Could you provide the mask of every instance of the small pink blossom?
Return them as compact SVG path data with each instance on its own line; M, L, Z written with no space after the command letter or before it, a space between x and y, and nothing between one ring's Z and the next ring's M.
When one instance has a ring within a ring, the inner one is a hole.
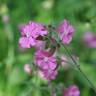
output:
M30 48L31 46L35 46L37 43L38 42L36 38L40 36L44 36L47 35L48 32L43 24L38 23L30 21L29 23L25 25L21 25L20 28L21 33L21 37L19 41L20 46L24 48Z
M36 65L41 69L46 70L50 69L48 70L54 70L57 66L56 58L54 56L48 57L47 58L46 54L43 54L45 53L41 50L40 50L36 52L35 55L35 61Z
M78 87L75 85L70 85L72 86L68 86L70 87L64 90L64 95L62 96L80 96L80 92Z
M32 70L29 64L25 64L24 67L25 72L28 72L26 73L30 74Z
M96 48L96 35L95 35L91 32L86 32L84 35L83 39L87 46L91 48Z
M75 30L73 26L71 25L70 24L67 20L62 21L64 22L60 22L62 23L58 26L57 31L59 34L61 40L63 44L69 44L71 42L73 34Z
M35 57L35 64L39 67L41 72L43 76L43 78L44 78L49 81L55 79L57 75L57 70L56 69L57 65L56 58L53 56L49 56L48 54L48 50L47 53L42 50L38 50L37 52L36 50ZM46 54L47 54L47 55L46 56Z

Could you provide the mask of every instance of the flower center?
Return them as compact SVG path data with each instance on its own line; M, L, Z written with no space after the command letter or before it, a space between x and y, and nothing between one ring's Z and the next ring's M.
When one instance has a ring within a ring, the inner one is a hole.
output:
M66 28L63 33L63 35L67 35L68 31Z
M46 58L45 56L44 61L47 62L48 60L47 56Z
M30 37L30 33L28 32L26 32L26 37L29 38Z

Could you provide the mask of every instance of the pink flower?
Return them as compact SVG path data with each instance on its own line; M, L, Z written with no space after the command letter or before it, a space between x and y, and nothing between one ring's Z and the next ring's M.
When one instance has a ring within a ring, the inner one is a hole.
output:
M38 50L37 52L36 50L35 57L35 63L40 69L41 74L42 73L43 78L44 78L49 81L55 79L57 75L57 70L56 69L57 65L56 58L55 57L51 55L49 57L48 51L46 52L42 50ZM50 51L49 50L49 52L50 52Z
M44 54L44 51L40 50L36 52L35 55L35 62L38 67L43 70L49 70L47 69L52 70L54 70L57 66L56 58L53 56L48 57L45 52Z
M73 34L75 30L73 26L71 25L70 24L67 20L65 20L58 26L57 31L59 34L61 40L63 44L69 44L71 42Z
M96 35L95 35L91 32L86 32L84 35L83 39L87 46L91 48L96 48Z
M31 46L35 46L37 42L38 42L36 38L40 36L44 36L47 35L48 32L43 24L38 23L30 21L29 23L25 25L21 25L20 28L21 33L21 37L19 41L20 46L24 48L30 48Z
M42 70L43 77L47 80L49 81L52 80L56 79L57 74L57 70L52 70L48 69L50 70Z
M30 65L29 64L25 64L24 67L25 73L26 71L29 75L30 74L32 70L31 69Z
M64 90L64 95L62 96L80 96L80 92L78 87L75 85L70 85L72 86L68 86L70 87Z

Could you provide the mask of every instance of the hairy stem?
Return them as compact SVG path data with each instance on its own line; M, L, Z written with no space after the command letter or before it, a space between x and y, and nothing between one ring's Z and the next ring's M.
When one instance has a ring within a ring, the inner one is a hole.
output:
M66 47L67 46L63 46L70 57L78 70L89 83L92 89L93 89L96 95L96 87L94 85L89 79L86 75L82 70L75 60L72 56L70 52Z

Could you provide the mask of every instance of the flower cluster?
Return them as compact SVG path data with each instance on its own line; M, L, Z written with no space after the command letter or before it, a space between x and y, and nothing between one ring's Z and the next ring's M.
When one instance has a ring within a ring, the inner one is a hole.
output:
M53 37L49 30L53 30L54 29L55 34L56 33L63 44L69 44L71 42L74 31L75 31L72 25L66 20L63 21L63 22L59 24L60 25L56 27L58 28L53 28L53 27L54 26L48 27L43 24L31 21L27 24L25 25L21 25L20 28L21 36L19 40L19 45L23 48L29 48L33 47L37 50L36 51L34 55L34 61L35 65L39 68L40 72L42 73L44 78L49 81L55 79L58 73L58 62L57 64L58 60L57 57L55 53L56 53L56 50L58 46L57 37L55 39L54 35ZM29 66L28 67L26 64L25 69L29 74L30 69L29 71Z
M41 73L41 77L43 77L43 79L50 81L55 79L58 73L58 64L59 66L58 62L62 64L61 65L62 67L66 67L67 66L68 68L67 62L68 64L68 58L64 55L62 53L58 59L57 53L56 55L57 51L57 50L60 46L60 45L57 40L57 38L61 40L61 43L65 44L69 44L71 42L73 34L75 30L73 26L66 20L63 21L63 22L58 25L60 26L57 26L57 28L52 27L54 26L48 27L43 24L42 24L35 22L31 21L27 24L25 25L21 25L20 28L21 36L19 40L19 44L21 48L30 48L32 47L36 49L35 53L34 54L34 62L33 62L37 68L37 72L40 74L38 74L39 76ZM64 92L63 96L80 96L80 93L78 87L74 85L70 86L70 87L65 89ZM24 69L28 74L32 73L32 70L29 64L25 64ZM55 34L58 34L58 37L55 37L51 35L49 30L55 30L53 31L57 33ZM52 96L56 96L56 92L52 92Z

